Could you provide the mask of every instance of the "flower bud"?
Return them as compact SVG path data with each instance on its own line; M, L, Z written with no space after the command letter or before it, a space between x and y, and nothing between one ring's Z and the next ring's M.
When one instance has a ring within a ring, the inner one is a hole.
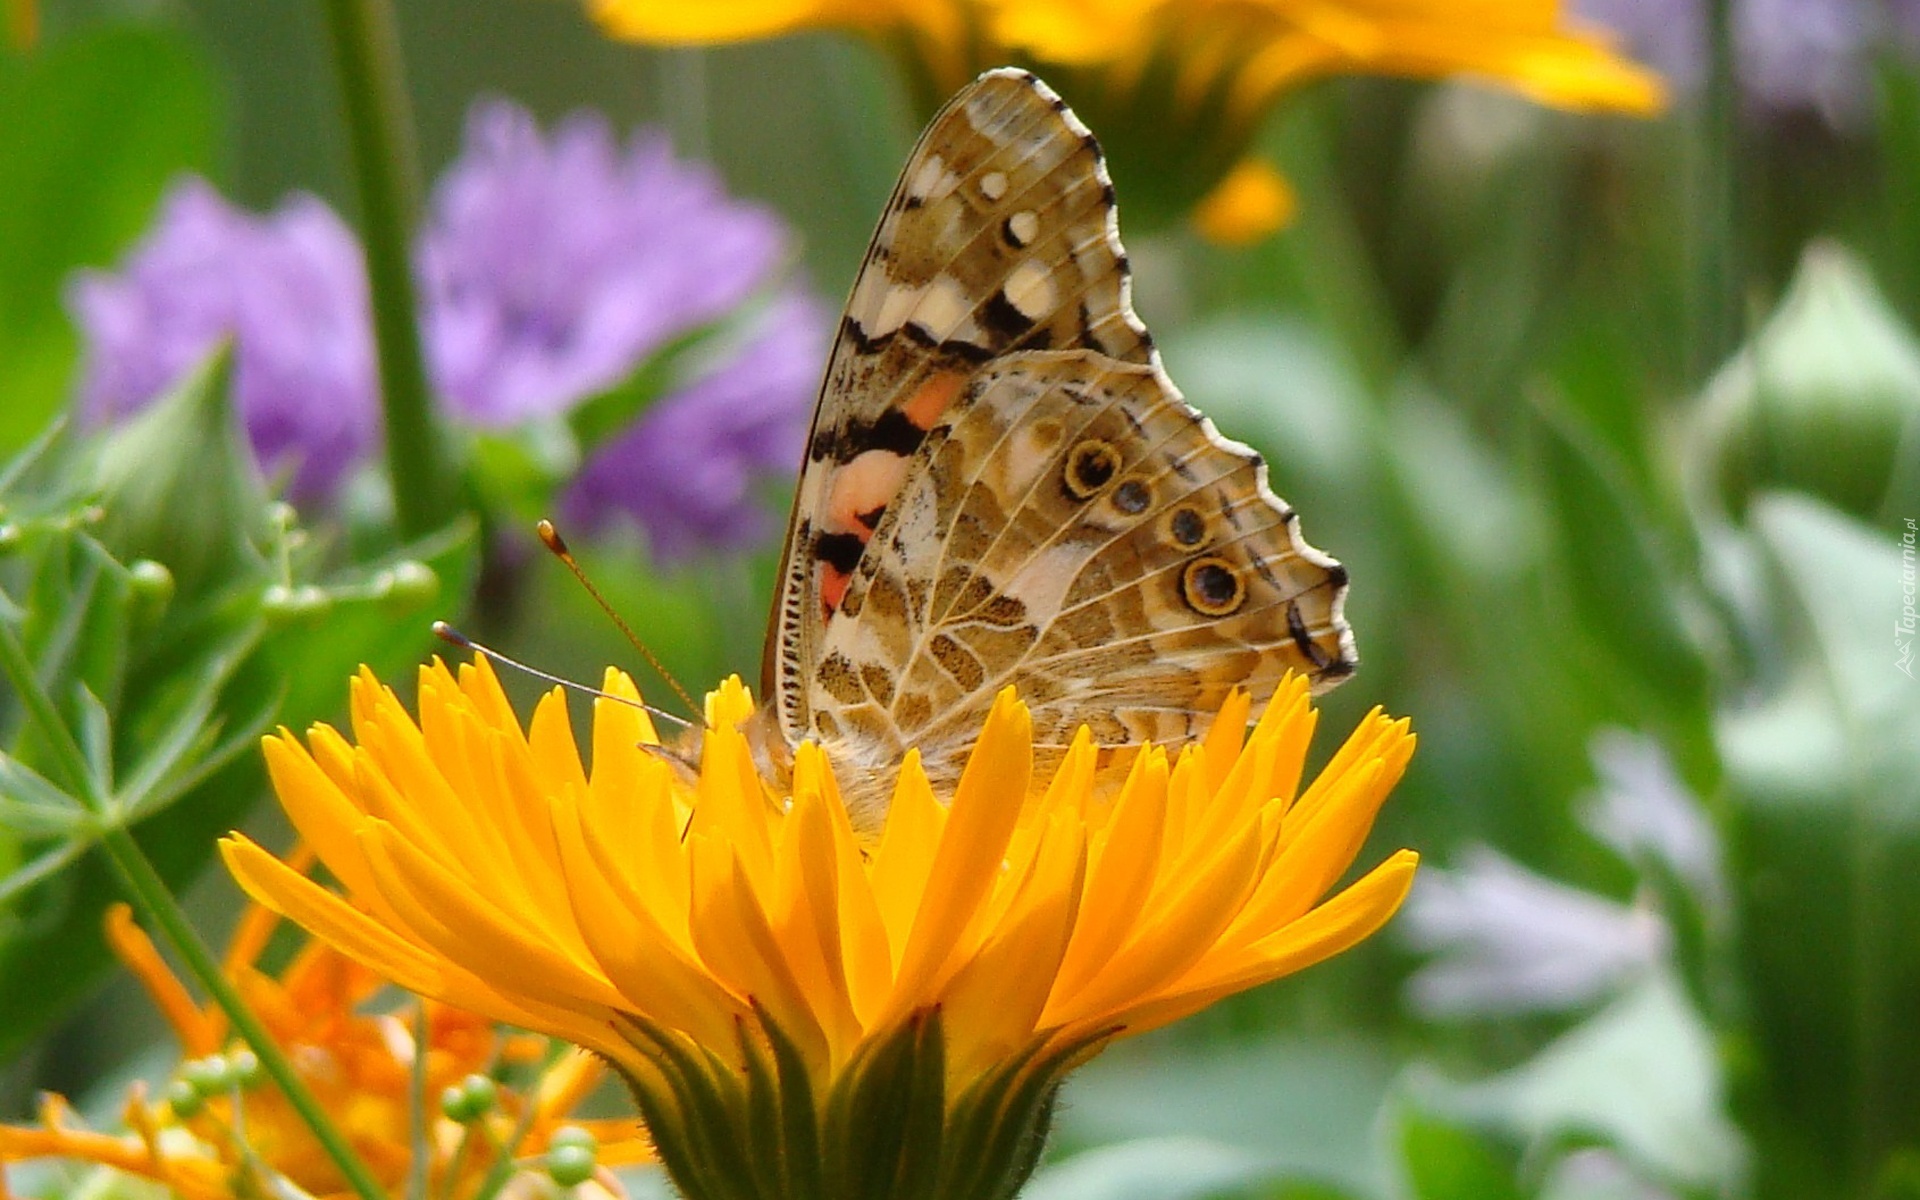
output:
M1754 492L1772 487L1804 490L1858 516L1875 517L1893 480L1904 430L1920 429L1920 345L1894 314L1861 264L1834 244L1821 244L1810 247L1783 301L1747 347L1720 371L1703 394L1695 420L1696 452L1706 479L1732 512L1740 515Z
M185 1079L176 1079L166 1087L165 1098L176 1117L182 1120L190 1120L204 1109L205 1098L199 1089Z
M441 1096L442 1113L449 1119L464 1124L477 1120L492 1110L497 1102L498 1090L493 1080L481 1074L470 1074L457 1084L446 1087Z
M128 566L128 582L133 595L137 619L148 623L165 611L175 592L175 581L172 573L164 564L152 559L141 559Z
M597 1141L590 1132L577 1126L565 1126L555 1132L550 1139L546 1159L546 1168L550 1177L562 1187L573 1187L585 1182L592 1177L597 1165Z

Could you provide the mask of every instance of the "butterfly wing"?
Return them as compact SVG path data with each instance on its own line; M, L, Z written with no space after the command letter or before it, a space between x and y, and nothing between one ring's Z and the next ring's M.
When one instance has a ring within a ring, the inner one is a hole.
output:
M1118 361L1146 364L1153 358L1148 336L1131 309L1128 268L1117 237L1112 190L1095 140L1049 88L1025 71L1001 70L983 75L937 113L911 154L853 286L813 419L780 569L762 671L762 695L770 698L781 736L790 746L813 731L811 685L822 658L821 644L872 534L901 487L926 434L968 398L966 384L983 366L1014 350L1084 348Z
M1083 722L1104 747L1193 737L1235 686L1265 698L1287 670L1305 673L1322 689L1349 675L1357 661L1342 610L1346 572L1299 537L1297 516L1269 492L1259 456L1222 436L1181 398L1157 365L1135 365L1087 351L1013 353L977 372L960 402L921 444L900 492L853 572L842 606L825 631L812 699L816 735L855 761L882 761L918 745L935 777L955 774L994 692L1013 683L1032 709L1037 751L1061 751Z

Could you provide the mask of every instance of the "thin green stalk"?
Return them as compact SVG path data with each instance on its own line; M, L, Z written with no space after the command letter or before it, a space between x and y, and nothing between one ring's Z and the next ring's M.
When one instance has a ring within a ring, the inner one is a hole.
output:
M1744 324L1744 289L1740 229L1740 97L1732 27L1732 0L1712 0L1708 8L1709 73L1697 126L1700 132L1696 149L1694 236L1697 272L1694 298L1693 369L1696 380L1703 380L1740 346Z
M323 0L338 75L359 200L371 292L385 428L386 456L399 529L404 538L418 538L438 528L455 514L455 488L446 442L434 420L420 339L410 256L410 234L419 210L420 191L397 35L388 0Z
M531 1129L537 1114L540 1083L569 1048L565 1043L550 1040L548 1050L536 1073L535 1081L526 1092L527 1100L506 1140L497 1144L495 1158L474 1194L474 1200L494 1200L510 1180L515 1167L515 1157Z
M108 798L100 792L86 757L40 681L31 661L10 625L0 620L0 671L4 671L25 706L28 719L41 733L54 759L53 765L60 779L95 817L107 817Z
M385 1194L296 1073L288 1060L235 991L122 820L106 781L96 778L11 628L0 622L0 669L15 687L31 723L39 730L63 772L74 780L74 796L98 822L99 844L120 877L135 908L162 936L198 982L227 1015L361 1200L387 1200Z
M432 1152L430 1146L431 1130L427 1107L427 1084L430 1036L426 1005L423 1001L415 1004L412 1026L414 1050L409 1083L409 1132L413 1158L406 1189L407 1200L427 1200Z
M220 1007L348 1183L361 1200L388 1200L385 1192L336 1127L316 1097L306 1087L290 1062L220 970L218 964L128 830L115 826L104 831L101 844L120 877L135 908L147 919L183 962L189 973Z

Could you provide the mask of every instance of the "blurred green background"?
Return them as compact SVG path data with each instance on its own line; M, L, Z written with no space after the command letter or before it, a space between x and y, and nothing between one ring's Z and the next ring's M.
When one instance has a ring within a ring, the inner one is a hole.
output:
M1708 62L1657 120L1558 113L1476 84L1338 78L1305 89L1269 118L1257 142L1299 193L1295 222L1254 247L1214 247L1178 225L1129 234L1139 306L1181 388L1227 432L1262 449L1310 539L1348 564L1362 672L1325 701L1327 732L1346 729L1373 704L1412 717L1422 745L1360 862L1410 844L1440 878L1468 879L1480 844L1660 932L1613 970L1608 935L1516 898L1489 900L1429 942L1396 927L1345 957L1108 1053L1074 1081L1036 1197L1920 1196L1920 870L1920 687L1899 665L1903 536L1920 512L1920 60L1891 34L1851 60L1859 105L1845 115L1773 103ZM70 270L114 263L142 232L175 172L202 172L238 205L264 211L291 189L315 192L354 222L347 147L320 13L310 4L48 0L37 48L0 57L0 446L16 452L70 401L79 345L58 298ZM919 121L894 64L871 44L823 32L717 50L653 50L615 43L558 0L399 0L397 11L422 165L430 178L455 155L469 102L501 93L550 120L580 106L669 129L681 154L713 160L734 192L769 203L799 231L803 277L837 305ZM36 1087L110 1100L118 1079L171 1053L126 980L96 988L105 959L24 956L105 878L96 872L59 909L22 907L0 923L0 1005L10 1021L0 1118L24 1119ZM653 567L636 539L614 536L580 548L601 587L693 688L734 669L754 679L773 549L674 570ZM478 630L547 670L587 680L633 655L561 570L536 557L515 565L511 604L481 608ZM1497 985L1501 966L1573 956L1572 982L1441 1012L1412 998L1416 970L1461 949ZM1638 787L1710 833L1712 869L1692 875L1655 833L1609 845L1584 818L1600 790ZM241 763L218 805L174 805L146 836L187 847L241 815L259 771ZM1603 780L1595 737L1630 730L1672 777ZM290 652L321 681L377 655L344 628ZM190 894L210 930L230 922L234 889L210 873ZM247 673L285 671L244 651L221 703L248 710ZM379 649L390 670L429 651L412 624ZM467 561L447 566L436 615L459 616ZM319 691L287 703L306 720L338 704ZM1673 23L1727 13L1672 5Z

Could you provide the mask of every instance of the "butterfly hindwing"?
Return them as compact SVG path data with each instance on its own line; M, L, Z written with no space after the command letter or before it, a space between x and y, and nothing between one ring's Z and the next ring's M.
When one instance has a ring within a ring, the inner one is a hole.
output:
M1103 746L1192 738L1235 686L1264 697L1290 669L1329 687L1351 671L1355 658L1342 611L1346 572L1299 538L1297 517L1266 488L1264 466L1250 449L1223 438L1181 399L1161 370L1075 352L1018 352L982 370L969 384L967 401L922 444L897 500L858 564L839 614L827 629L812 699L818 737L879 756L919 745L937 776L954 770L995 691L1014 684L1033 712L1036 749L1058 751L1084 723Z

